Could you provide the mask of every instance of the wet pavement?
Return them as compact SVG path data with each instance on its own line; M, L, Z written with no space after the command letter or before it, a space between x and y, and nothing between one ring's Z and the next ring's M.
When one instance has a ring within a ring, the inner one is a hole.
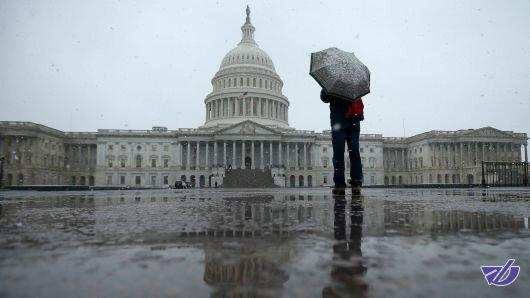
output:
M361 297L471 297L526 297L530 290L530 189L366 189L361 197L346 196L346 200L332 198L329 189L172 190L64 192L0 191L0 297ZM517 281L506 287L489 286L480 270L480 265L501 265L513 257L521 270Z

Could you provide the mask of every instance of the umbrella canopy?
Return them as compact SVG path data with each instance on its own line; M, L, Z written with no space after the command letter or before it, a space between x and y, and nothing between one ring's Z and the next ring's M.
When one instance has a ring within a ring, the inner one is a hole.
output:
M346 52L334 47L322 51L316 52L311 54L310 74L328 94L334 96L346 99L352 101L369 93L370 91L370 70L352 53Z

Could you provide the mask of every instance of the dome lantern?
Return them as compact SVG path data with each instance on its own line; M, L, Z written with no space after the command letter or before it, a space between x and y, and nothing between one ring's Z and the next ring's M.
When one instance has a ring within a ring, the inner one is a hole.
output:
M250 9L248 5L247 4L246 13L246 20L244 24L241 28L242 32L242 39L240 43L237 45L240 45L244 43L257 45L254 39L254 37L255 27L251 24L250 15Z

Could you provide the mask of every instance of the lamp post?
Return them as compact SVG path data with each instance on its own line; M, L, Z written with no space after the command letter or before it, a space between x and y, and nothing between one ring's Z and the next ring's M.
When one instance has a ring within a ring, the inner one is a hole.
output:
M5 157L0 157L0 190L3 186L3 182L4 170L4 165Z

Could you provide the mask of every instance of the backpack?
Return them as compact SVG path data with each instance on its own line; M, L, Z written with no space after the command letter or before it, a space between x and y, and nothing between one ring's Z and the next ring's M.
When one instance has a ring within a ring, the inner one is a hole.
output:
M348 106L346 112L346 118L349 119L356 119L363 120L364 118L364 105L361 98L358 98L350 104Z

